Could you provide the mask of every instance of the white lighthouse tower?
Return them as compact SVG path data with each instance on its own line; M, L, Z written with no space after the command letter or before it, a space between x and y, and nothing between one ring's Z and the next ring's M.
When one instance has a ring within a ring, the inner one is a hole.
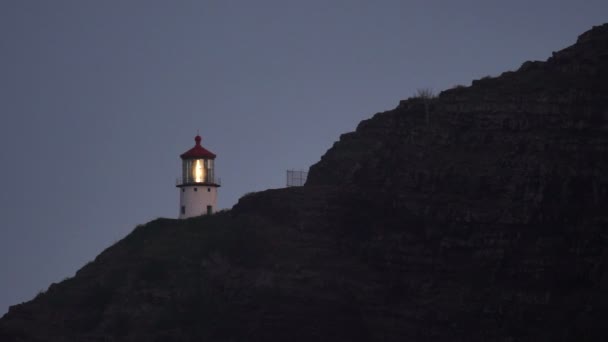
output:
M216 155L201 146L201 138L198 134L195 138L195 146L181 155L182 163L182 177L178 178L176 186L180 189L180 205L179 218L181 219L213 213L217 210L217 191L220 186L220 181L215 177L214 170L214 162Z

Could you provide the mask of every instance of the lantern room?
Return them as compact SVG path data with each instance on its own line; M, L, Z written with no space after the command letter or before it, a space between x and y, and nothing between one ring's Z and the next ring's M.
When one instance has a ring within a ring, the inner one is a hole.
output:
M219 185L214 174L214 162L216 155L201 146L202 139L198 134L195 138L195 146L179 156L182 158L182 171L181 182L177 185L200 184Z

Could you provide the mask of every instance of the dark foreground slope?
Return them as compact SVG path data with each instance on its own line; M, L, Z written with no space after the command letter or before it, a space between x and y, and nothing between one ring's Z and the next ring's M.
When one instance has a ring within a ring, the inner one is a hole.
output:
M346 134L311 169L306 187L267 191L243 197L232 211L183 221L160 219L140 227L69 278L29 302L15 306L0 320L0 341L522 341L598 341L608 339L608 179L608 24L583 34L575 45L553 55L547 62L527 62L517 71L473 82L473 86L445 91L437 99L408 99L394 109L362 122L355 132Z

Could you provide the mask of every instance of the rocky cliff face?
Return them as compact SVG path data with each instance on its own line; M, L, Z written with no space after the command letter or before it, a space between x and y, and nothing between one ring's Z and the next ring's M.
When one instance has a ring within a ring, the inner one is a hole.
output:
M525 62L518 71L476 81L469 87L450 89L431 99L413 98L401 102L397 108L361 122L355 132L345 134L311 169L306 187L264 191L244 197L230 212L187 220L157 220L137 229L70 278L29 302L13 307L0 321L0 341L233 341L237 340L282 341L424 341L599 341L608 336L604 322L608 312L608 23L582 34L575 45L556 53L545 62Z

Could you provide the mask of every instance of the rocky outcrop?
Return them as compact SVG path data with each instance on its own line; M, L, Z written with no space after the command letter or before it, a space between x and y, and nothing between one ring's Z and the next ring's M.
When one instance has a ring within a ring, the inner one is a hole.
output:
M81 269L75 276L51 287L30 302L14 306L0 321L0 341L286 341L539 341L599 341L608 336L604 322L608 309L608 24L596 27L580 36L576 44L555 54L545 62L525 62L519 70L475 81L469 86L444 91L436 98L412 98L401 102L396 108L359 123L355 132L344 134L310 170L306 187L262 191L243 197L233 209L216 215L185 220L160 219L142 226Z
M601 213L606 201L608 180L603 173L607 165L603 160L608 143L608 25L603 25L582 35L574 46L554 54L547 62L527 62L516 72L507 72L498 77L473 81L472 87L460 87L442 92L438 97L430 100L430 124L425 123L424 99L403 100L396 109L382 113L360 123L355 132L342 135L340 139L317 164L311 167L307 185L356 185L364 189L379 190L383 197L394 192L393 205L400 206L400 195L406 201L415 194L431 201L438 201L448 206L432 205L434 218L440 216L453 222L455 216L470 217L483 222L525 223L563 218L562 206L568 203L568 212L577 217ZM417 211L422 218L428 216L427 211Z

